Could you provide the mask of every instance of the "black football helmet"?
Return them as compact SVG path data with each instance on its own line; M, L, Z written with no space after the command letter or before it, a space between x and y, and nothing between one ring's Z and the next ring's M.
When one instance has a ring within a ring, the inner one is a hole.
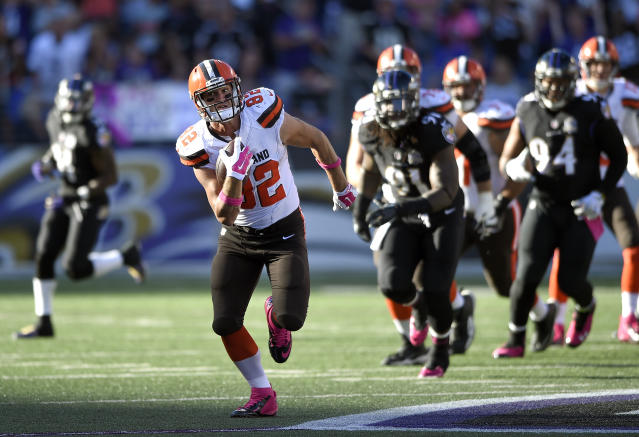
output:
M408 124L412 121L416 119L419 112L419 98L420 86L418 82L414 80L412 75L403 70L389 70L381 74L375 81L373 87L373 92L375 100L375 117L377 121L383 128L392 129L398 129Z
M95 97L92 83L79 74L75 74L71 79L62 79L59 84L57 93L54 100L55 106L61 114L63 121L67 123L76 122L88 116L93 107Z
M579 69L575 59L563 50L555 48L543 54L539 59L535 68L535 95L542 106L553 111L563 108L574 96L576 83L579 73Z

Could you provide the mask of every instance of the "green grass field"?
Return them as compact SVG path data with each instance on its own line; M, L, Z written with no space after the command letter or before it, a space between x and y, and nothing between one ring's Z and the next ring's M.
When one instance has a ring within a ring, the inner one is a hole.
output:
M476 285L463 283L477 292L477 336L470 350L464 356L453 356L444 379L418 380L419 367L383 367L379 361L398 347L399 341L382 298L370 281L349 280L342 285L314 280L307 322L302 331L295 333L291 358L284 364L274 364L268 352L263 303L269 289L263 283L255 294L246 317L246 325L261 349L263 364L277 393L280 410L277 417L245 420L228 418L230 411L247 400L249 388L227 356L219 339L210 329L212 311L206 278L189 280L152 278L140 288L117 276L78 284L61 279L54 303L56 339L13 341L10 333L34 320L30 281L1 281L0 290L0 435L119 435L129 433L152 435L216 434L225 431L248 435L268 428L259 435L364 435L370 432L272 430L309 421L402 406L515 396L584 393L617 389L639 389L639 346L621 344L610 337L616 327L620 304L615 284L597 285L598 308L589 341L576 350L554 347L542 353L527 352L525 359L498 361L491 357L492 350L507 339L508 302L491 293L480 280ZM488 435L474 432L446 433L423 433L419 435ZM418 435L414 433L383 431L375 435Z

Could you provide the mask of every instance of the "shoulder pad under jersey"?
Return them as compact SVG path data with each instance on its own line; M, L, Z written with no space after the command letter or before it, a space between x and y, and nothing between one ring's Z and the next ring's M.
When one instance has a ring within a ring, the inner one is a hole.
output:
M426 109L444 114L454 109L451 98L445 91L438 89L426 89L422 88L420 91L420 107Z
M514 108L510 105L499 100L486 100L481 102L475 111L478 118L478 125L484 127L501 130L509 128L515 116Z
M197 168L201 167L209 163L209 156L205 149L202 137L202 133L199 128L202 122L199 122L188 127L178 138L176 142L176 150L180 158L181 163L187 166Z
M621 100L622 106L634 109L639 109L639 87L631 81L624 78L616 78L614 81L614 87L622 87Z
M260 125L264 128L269 128L273 127L283 113L283 101L271 88L259 87L244 94L244 102L245 106L243 110Z
M360 98L356 103L353 111L351 123L366 122L362 119L368 120L374 118L374 114L375 106L374 97L373 93L368 93Z

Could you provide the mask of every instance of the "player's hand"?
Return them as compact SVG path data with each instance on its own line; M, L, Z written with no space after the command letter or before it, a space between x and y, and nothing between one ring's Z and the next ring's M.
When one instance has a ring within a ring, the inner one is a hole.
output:
M628 159L627 169L629 174L635 179L639 179L639 167L636 160L633 156L629 154Z
M579 199L571 201L571 205L573 206L574 212L577 217L583 217L591 220L595 219L601 215L604 201L603 195L598 191L593 191Z
M243 181L246 176L251 165L251 161L253 154L249 146L242 143L241 137L237 137L233 140L235 141L235 146L233 149L233 153L229 156L224 149L219 152L227 171L227 176Z
M505 166L505 170L508 177L512 180L516 182L526 182L531 180L532 176L530 172L527 168L527 164L529 164L529 149L526 149L515 158L508 161Z
M360 239L367 243L371 242L371 236L370 232L369 227L364 218L353 215L353 227L354 231Z
M368 213L366 217L366 221L370 226L374 227L378 227L394 219L398 214L398 209L399 209L397 204L389 204L379 208Z
M475 230L481 240L499 231L500 227L500 221L495 210L494 200L491 192L480 192L478 195L478 203L474 214L475 220Z
M340 192L333 191L333 211L337 211L339 208L348 210L351 207L358 195L357 190L349 182L345 189Z

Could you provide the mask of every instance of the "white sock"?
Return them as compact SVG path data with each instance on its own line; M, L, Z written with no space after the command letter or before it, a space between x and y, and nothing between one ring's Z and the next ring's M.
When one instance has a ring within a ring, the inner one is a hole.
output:
M57 285L57 281L54 279L46 279L32 278L35 309L35 313L37 316L52 315L52 302L55 289Z
M526 330L526 326L518 326L511 322L509 322L508 327L510 332L515 333L521 332L525 332Z
M87 256L92 263L94 268L94 276L98 277L110 272L122 266L123 264L123 258L120 251L116 249L104 252L92 252Z
M395 326L398 333L402 335L406 336L409 334L410 324L410 319L398 320L400 319L393 319L393 322Z
M444 333L440 333L442 334L435 332L432 328L429 332L432 338L444 338L449 337L450 333L450 330Z
M637 311L637 305L639 293L633 293L626 291L621 291L621 301L622 305L621 314L623 318Z
M530 311L529 315L532 321L539 321L543 319L546 315L548 311L548 307L546 303L541 299L537 298L537 302L535 303Z
M262 366L261 361L261 355L259 349L256 354L251 357L245 359L234 363L252 388L270 388L271 386Z
M459 290L458 288L454 299L451 303L452 310L456 310L462 308L464 304L464 300Z
M565 320L567 309L567 302L556 302L557 306L557 311L555 319L555 324L559 324L563 326L565 325Z

